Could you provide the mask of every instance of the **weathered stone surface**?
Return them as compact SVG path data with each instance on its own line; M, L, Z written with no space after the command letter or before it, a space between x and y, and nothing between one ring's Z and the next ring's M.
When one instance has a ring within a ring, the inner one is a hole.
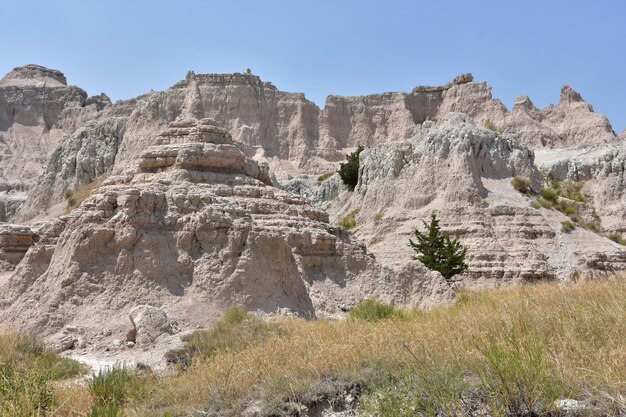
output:
M27 251L37 241L38 233L28 226L21 226L4 224L0 226L0 269L4 271L13 269L22 259Z
M317 175L335 170L339 161L359 144L370 146L413 137L418 126L426 121L439 120L451 112L464 112L475 121L515 135L519 142L533 149L554 148L593 144L617 140L606 118L593 112L591 106L584 102L578 93L565 86L560 103L542 110L536 108L527 97L519 97L510 113L499 100L492 99L491 89L486 83L474 82L472 74L463 74L443 86L413 88L412 92L395 92L356 97L329 96L323 109L306 99L304 94L283 92L252 74L196 74L190 71L185 78L164 92L151 92L133 99L110 105L106 96L88 97L82 92L57 116L46 115L49 125L53 127L50 132L29 130L27 134L33 144L49 143L44 151L28 151L28 156L8 155L6 172L17 172L31 166L29 174L18 178L31 178L25 183L6 181L8 193L14 193L12 201L22 200L53 148L62 136L72 134L80 125L93 132L94 126L106 124L108 119L125 118L125 128L119 131L114 165L105 169L120 172L148 147L155 144L154 138L174 120L209 118L227 129L248 157L268 163L275 181L285 182L303 174ZM58 168L63 164L71 166L71 162L59 162L58 157L71 161L80 155L72 155L77 139L64 139L46 169L37 191L31 193L18 216L19 221L25 221L61 202L64 187L73 187L83 182L79 172ZM7 86L26 96L37 95L28 89L43 88L44 82L32 86L33 80L58 78L53 70L38 69L24 73L29 84L23 87ZM23 111L36 119L41 118L35 105ZM172 128L172 138L187 129L182 121L182 126ZM56 80L56 91L72 90ZM212 126L208 124L200 135L210 137ZM102 139L89 132L82 141ZM42 189L54 189L52 197L42 195ZM46 109L53 109L59 106L48 102ZM53 94L45 93L46 100L55 99ZM25 133L21 124L15 131Z
M569 234L561 232L561 222L568 218L559 212L529 207L531 200L513 189L511 179L515 176L531 177L535 190L541 186L542 178L534 164L533 152L521 146L509 135L502 135L474 124L468 116L452 113L436 124L427 123L409 140L381 145L367 149L361 155L360 179L354 193L346 200L341 198L336 202L334 219L358 208L356 235L363 239L381 262L395 267L412 262L412 249L407 245L413 229L423 227L421 220L428 218L434 210L442 220L442 226L445 231L460 238L469 248L468 255L469 270L463 277L463 284L471 286L492 286L549 279L568 279L576 276L602 274L612 271L626 269L626 248L590 231L579 228Z
M169 319L166 313L160 308L148 305L139 305L131 308L129 315L129 319L133 327L132 332L134 335L134 340L128 340L142 346L146 346L151 344L159 337L164 334L170 334L172 330Z
M16 68L0 80L0 200L15 199L16 194L26 192L34 183L43 170L45 163L61 138L94 117L110 102L105 95L89 98L86 92L75 86L67 86L65 78L61 72L34 65ZM5 221L11 220L11 216L16 210L5 210Z
M615 145L598 145L593 147L565 149L558 151L548 149L537 151L537 166L547 177L557 180L568 180L585 182L582 192L591 197L594 206L602 220L602 227L611 232L626 233L626 141Z
M65 202L65 192L67 188L75 190L84 184L90 183L98 178L110 172L113 168L117 151L125 130L127 121L126 117L111 117L89 122L71 135L65 136L51 155L50 159L37 183L29 192L25 204L21 206L16 218L17 221L26 221L39 216L44 216L50 207Z
M182 318L194 325L208 323L220 309L232 304L269 313L286 308L303 317L337 313L340 304L351 304L370 295L390 301L427 306L449 298L452 292L440 275L426 270L418 264L395 269L381 266L360 242L354 240L344 230L328 224L328 214L308 204L306 199L268 185L264 171L233 144L225 130L213 130L211 134L222 131L222 137L208 141L193 134L203 126L213 126L209 121L201 120L193 125L180 121L172 125L154 141L161 144L148 147L125 172L110 177L78 208L58 221L43 228L40 242L32 247L11 278L0 288L3 326L9 322L51 333L75 319L92 326L115 325L127 328L126 311L138 303L161 307L168 316ZM172 129L189 129L174 136Z

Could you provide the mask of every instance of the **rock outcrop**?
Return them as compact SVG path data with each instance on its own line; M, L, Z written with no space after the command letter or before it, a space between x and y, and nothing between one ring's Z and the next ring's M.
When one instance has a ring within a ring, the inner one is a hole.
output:
M626 269L626 248L588 230L578 228L572 233L561 232L561 222L568 218L557 211L530 207L531 200L512 188L511 179L516 176L529 177L537 191L543 180L534 163L533 152L519 145L511 135L501 134L477 125L466 115L452 113L436 124L426 122L412 139L372 147L362 153L359 183L348 199L339 199L335 207L337 219L358 208L356 235L363 239L381 262L396 267L411 262L412 249L407 245L413 229L423 227L421 220L427 219L434 210L442 220L443 230L457 237L469 248L468 257L469 270L463 277L464 286L491 286L550 279L565 279Z
M584 182L582 191L590 197L597 213L601 218L603 228L610 232L624 234L626 229L626 141L615 145L608 145L557 151L553 150L543 150L537 151L537 165L547 178L560 181L565 180Z
M35 65L27 65L15 69L0 80L0 200L5 208L4 217L0 217L0 221L8 221L16 211L14 206L25 199L25 193L34 183L61 137L73 131L87 121L95 117L97 113L111 103L106 96L88 97L86 92L76 86L67 86L66 80L61 72ZM11 201L10 209L6 210L8 201Z
M594 112L592 106L584 101L580 94L567 85L561 87L560 102L556 105L548 105L545 109L539 110L535 107L527 96L517 97L512 114L502 122L506 130L517 134L520 142L535 148L547 147L552 148L563 148L575 146L586 146L605 143L617 143L617 137L606 117Z
M395 269L381 266L360 242L353 239L344 231L328 223L328 214L308 204L306 199L270 186L267 168L247 157L227 132L210 119L179 119L173 123L119 175L112 175L76 210L43 228L38 242L29 250L11 278L0 284L1 326L18 325L50 335L76 320L85 328L107 326L126 331L128 309L138 304L160 307L171 317L183 319L192 326L209 323L219 309L231 304L270 313L287 308L303 317L335 313L341 304L350 304L368 296L377 296L390 301L423 305L447 299L452 293L442 277L416 264Z
M28 197L16 216L13 216L17 222L27 221L41 216L45 217L47 213L52 207L60 205L63 210L67 204L65 192L67 189L76 190L82 186L91 183L105 175L109 174L113 168L119 145L123 137L127 123L127 117L110 117L91 121L70 135L64 137L52 154L42 174L35 185L29 190Z
M268 163L275 180L283 183L304 174L317 175L333 171L345 155L359 144L370 146L411 138L423 122L440 120L451 112L464 112L479 124L515 135L519 142L533 149L581 146L616 141L616 137L605 117L597 114L574 90L564 86L559 104L538 110L526 96L518 98L511 112L498 100L492 98L490 85L483 82L474 82L472 74L464 74L441 86L419 86L408 92L394 92L355 97L329 96L322 110L300 93L285 92L252 74L196 74L190 71L184 79L164 92L153 92L111 105L106 96L88 97L81 89L65 86L65 79L60 72L26 65L5 76L3 91L11 91L12 96L4 99L0 90L0 134L9 137L5 160L0 163L0 187L3 169L7 176L17 175L4 181L5 195L0 191L0 207L6 207L4 220L28 221L62 202L64 190L92 180L92 176L72 167L96 162L106 171L120 172L150 145L154 137L171 122L179 118L211 118L229 130L248 156ZM43 171L37 187L26 197L26 192L32 189L33 179ZM15 217L15 207L26 198L27 202ZM39 101L25 107L19 107L35 96ZM99 145L89 150L91 140ZM112 152L116 161L109 163ZM58 149L48 158L58 142ZM3 102L8 103L3 114Z
M0 226L0 271L5 272L14 268L23 258L28 249L36 242L38 235L31 227L24 226L9 225L5 224Z

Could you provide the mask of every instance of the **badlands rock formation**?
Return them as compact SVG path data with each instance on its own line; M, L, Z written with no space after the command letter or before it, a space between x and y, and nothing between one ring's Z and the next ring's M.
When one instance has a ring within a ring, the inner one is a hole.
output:
M450 295L439 275L428 273L410 258L409 234L436 209L447 231L460 237L469 248L470 271L462 278L466 285L489 285L594 275L626 268L623 247L580 226L571 235L561 232L562 213L530 207L531 199L512 189L512 176L530 177L537 191L547 178L586 181L583 188L607 232L625 232L624 133L618 139L609 122L568 85L562 88L559 103L538 110L528 96L517 97L511 111L491 95L491 87L466 73L441 86L417 86L409 92L395 92L356 97L329 96L322 110L300 93L283 92L252 74L196 74L192 72L166 91L152 92L113 104L104 95L93 97L67 84L61 72L31 65L16 69L0 81L0 183L0 219L31 223L32 228L6 228L0 243L4 271L16 270L0 275L0 309L6 322L16 319L52 333L78 317L111 318L111 326L128 327L127 311L136 304L162 306L168 315L203 324L220 307L235 302L266 312L285 307L304 315L323 313L372 294L401 303L438 301ZM337 175L318 184L318 175L335 171L339 162L359 144L365 145L359 184L353 193L342 185ZM377 260L346 231L328 223L327 207L335 220L358 209L356 234L365 240ZM64 217L66 189L79 191L103 183L81 207Z
M322 110L300 93L283 92L252 74L196 74L190 71L185 78L164 92L151 92L133 99L95 108L103 111L82 111L79 117L69 115L61 119L78 119L61 132L67 136L47 164L38 188L31 191L25 205L15 217L22 222L44 215L50 208L64 202L63 190L93 181L93 176L110 170L120 172L152 143L152 138L178 117L211 118L230 131L237 142L245 144L244 151L249 156L269 164L273 175L282 183L303 173L317 175L333 171L345 153L360 144L371 146L412 137L420 124L427 120L439 120L451 112L463 112L476 121L516 135L519 142L533 149L588 145L618 140L606 118L593 112L592 108L571 88L564 86L559 104L539 111L527 97L518 98L511 113L499 100L492 99L491 88L485 83L474 82L472 74L465 74L442 86L417 86L410 92L383 93L359 97L329 96ZM30 140L46 142L48 135L33 133ZM47 160L39 158L34 164L38 175ZM19 204L8 202L6 212L12 216ZM98 165L96 170L74 169L74 165L86 167ZM58 71L48 70L60 79L64 79ZM9 106L14 106L12 99L6 99ZM54 190L45 197L43 190ZM54 143L58 142L61 133L57 133ZM115 163L109 163L114 153Z
M271 186L267 168L247 157L227 132L210 119L180 119L174 122L121 173L110 177L77 209L42 228L41 235L11 275L0 281L1 325L16 325L50 335L69 325L127 333L129 309L138 304L160 307L172 318L183 318L190 326L208 323L222 307L236 303L251 309L270 313L286 308L304 317L338 312L341 305L349 305L367 296L377 296L389 301L425 305L450 298L451 292L439 274L428 271L416 263L396 269L380 266L362 243L351 238L347 232L328 223L328 214L309 205L305 199ZM137 340L143 340L138 326Z
M72 132L86 121L92 118L111 102L106 95L95 97L88 97L86 92L75 86L67 86L66 80L61 72L34 65L27 65L15 69L0 80L0 153L2 157L0 167L0 221L6 221L12 218L25 197L25 193L34 183L38 176L42 173L42 169L61 137Z
M407 244L413 230L434 211L440 216L444 231L460 238L463 244L469 247L468 256L469 271L464 275L464 285L473 286L481 285L496 286L513 282L529 282L545 279L562 279L626 269L626 248L582 227L569 234L561 231L561 222L568 218L557 211L530 207L531 200L512 188L511 179L517 175L532 179L534 190L544 181L534 164L534 153L519 145L511 135L502 135L475 124L466 114L451 113L438 123L424 123L413 138L366 149L361 155L360 179L354 193L349 194L347 201L339 199L337 218L358 208L356 235L363 239L382 263L398 266L411 261L412 250ZM620 168L606 168L604 173L598 167L597 181L623 189L623 163ZM607 205L607 210L618 206ZM585 174L593 175L588 168Z
M592 198L595 207L602 220L603 227L611 232L626 233L626 142L621 140L620 144L569 149L564 151L542 150L537 151L537 165L548 178L559 180L565 180L580 181L584 182L583 192Z

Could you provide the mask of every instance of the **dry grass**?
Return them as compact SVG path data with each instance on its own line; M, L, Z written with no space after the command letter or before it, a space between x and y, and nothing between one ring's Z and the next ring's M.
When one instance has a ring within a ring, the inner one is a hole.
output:
M162 415L165 409L179 412L204 406L231 407L239 400L256 396L281 395L286 399L304 396L312 381L365 378L367 369L400 366L407 368L413 363L432 362L442 364L454 374L469 372L477 377L496 409L509 406L510 383L525 391L520 393L526 401L549 400L566 394L583 399L593 397L595 402L606 398L605 408L619 407L619 399L626 395L626 285L621 281L585 283L566 288L555 285L540 285L500 291L461 293L457 305L425 312L414 311L411 319L371 322L352 320L337 322L322 320L308 322L285 320L280 322L283 332L239 351L216 354L211 360L196 362L186 373L163 380L155 388L150 404L136 404L133 415Z
M361 320L330 321L326 320L307 321L283 319L273 323L271 332L240 345L229 343L228 349L214 348L210 356L197 355L185 371L159 379L148 378L141 389L145 394L129 400L123 412L127 416L190 415L200 409L220 410L225 414L240 415L242 405L257 398L265 411L279 413L289 409L289 403L303 402L320 392L330 392L345 382L365 387L362 402L362 415L405 415L397 409L422 410L426 415L440 411L450 412L464 409L467 391L480 392L483 404L494 415L504 415L514 410L540 409L548 411L555 399L569 397L586 401L601 410L614 413L626 406L626 280L619 278L610 281L580 283L569 287L547 284L495 291L461 292L455 305L427 311L408 311L399 319L394 318L372 322ZM55 402L67 404L60 415L80 415L88 410L84 387L58 389ZM235 342L238 328L229 328ZM233 326L245 325L248 321L241 320ZM251 329L241 328L244 335Z

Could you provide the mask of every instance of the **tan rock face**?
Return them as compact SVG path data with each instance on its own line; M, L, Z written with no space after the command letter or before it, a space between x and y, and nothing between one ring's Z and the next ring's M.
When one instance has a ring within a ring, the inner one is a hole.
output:
M70 133L83 123L92 118L110 102L106 96L98 97L88 97L84 90L74 86L67 86L65 78L61 72L34 65L16 68L0 80L0 154L2 158L0 166L0 201L12 201L13 206L25 199L25 193L34 183L60 139L66 134ZM4 210L4 216L0 216L0 221L10 220L17 210L12 207Z
M29 227L24 226L8 225L0 225L0 267L3 271L11 270L21 261L28 250L37 240L38 234Z
M85 327L85 317L93 317L86 325L116 325L127 330L127 310L139 303L161 308L171 317L182 318L193 324L207 324L219 309L231 304L240 304L249 309L271 313L280 308L287 308L303 317L337 312L339 306L375 295L390 301L425 305L447 299L452 294L441 276L415 264L396 269L381 266L360 242L354 240L344 231L328 224L328 213L310 206L305 199L270 186L266 168L247 158L227 132L210 120L178 120L168 126L125 172L110 177L77 209L60 221L46 226L38 243L31 248L13 275L0 290L3 325L17 324L51 333L76 319Z
M526 97L519 97L511 113L499 100L492 99L491 88L485 83L474 82L471 74L464 74L442 86L417 86L410 92L395 92L356 97L329 96L322 111L301 93L283 92L253 74L196 74L190 71L185 78L164 92L153 92L109 106L106 97L87 97L82 90L64 85L64 78L57 71L28 66L17 69L6 77L5 87L0 82L0 134L8 137L7 157L0 164L0 188L3 169L7 176L17 175L6 180L7 197L0 194L0 220L3 205L6 215L23 222L38 216L43 218L50 207L62 203L64 190L92 181L94 176L85 169L72 169L75 160L78 167L96 163L95 176L100 170L121 172L148 147L154 144L154 137L178 118L211 118L231 132L233 139L243 144L245 155L268 163L276 180L284 182L303 173L319 175L336 170L345 153L360 144L369 146L407 139L413 136L418 126L428 120L439 120L451 112L462 112L471 116L475 121L515 135L519 142L535 149L594 144L617 140L606 118L595 113L579 94L565 86L559 104L540 110ZM36 189L31 191L24 208L15 216L16 201L22 201L47 160L47 165ZM42 93L48 101L45 114L38 101L14 112L14 107L29 97L41 97ZM2 91L12 91L13 95L2 98ZM79 95L65 99L69 91ZM4 134L2 125L11 126ZM58 143L56 152L47 158ZM1 112L5 101L6 112ZM23 119L36 120L27 123Z
M603 228L611 232L626 233L626 177L625 173L626 161L626 142L621 142L615 145L601 145L592 147L567 149L562 151L548 150L541 150L537 152L537 164L540 169L547 177L557 180L568 180L584 182L583 192L591 198L594 206L601 218Z
M347 201L339 199L334 217L339 218L358 207L356 235L363 239L381 262L397 267L411 262L412 250L407 243L414 228L423 228L421 219L427 219L434 210L442 220L442 226L445 231L460 238L468 248L469 271L462 277L465 286L492 286L545 279L566 279L580 275L591 275L626 269L626 249L590 231L579 228L569 234L561 232L561 224L567 217L555 211L531 208L529 199L513 189L511 179L515 176L530 177L536 190L543 180L534 165L532 152L516 143L512 136L502 135L474 124L467 115L451 114L436 124L425 124L411 140L379 145L362 152L359 185Z

